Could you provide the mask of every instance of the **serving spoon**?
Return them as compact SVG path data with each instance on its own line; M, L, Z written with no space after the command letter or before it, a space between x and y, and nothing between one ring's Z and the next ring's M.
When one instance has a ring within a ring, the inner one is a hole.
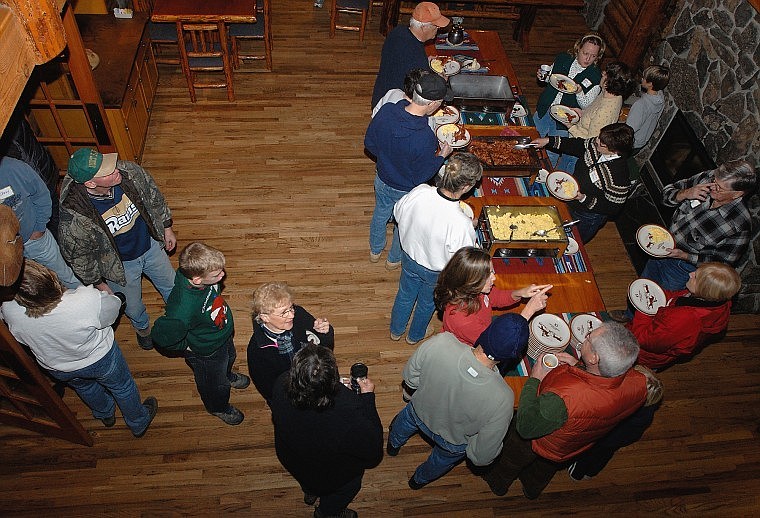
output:
M580 220L575 220L566 222L556 226L548 229L541 229L533 232L532 234L540 237L544 237L552 230L562 227L570 226L578 223Z

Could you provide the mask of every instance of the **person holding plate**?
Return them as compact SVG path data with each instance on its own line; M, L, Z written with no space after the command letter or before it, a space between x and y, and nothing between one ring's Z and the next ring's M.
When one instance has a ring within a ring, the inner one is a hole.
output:
M587 244L610 217L614 217L622 210L631 188L627 160L632 150L634 138L634 130L622 122L606 125L601 129L598 137L588 139L559 137L544 137L531 141L539 147L549 147L581 158L575 165L573 175L578 184L578 191L569 206L572 219L579 219L577 226L582 241Z
M597 32L590 32L578 39L572 49L557 55L551 68L551 73L564 75L573 80L579 89L572 93L566 90L559 90L549 83L540 95L533 119L537 130L542 137L551 136L568 136L567 128L561 123L553 119L548 111L551 105L562 105L572 108L585 108L590 105L600 92L601 72L598 65L604 54L606 47L605 42ZM556 153L549 151L548 155L553 165L557 163L558 157ZM540 68L537 73L537 78L544 83L549 76L543 77Z
M737 271L731 266L717 262L701 263L695 271L690 273L685 290L673 291L665 291L667 304L659 308L655 315L649 315L637 310L632 321L626 325L632 332L640 344L638 363L655 370L660 370L683 358L690 356L700 347L724 333L728 326L732 297L741 289L741 280Z
M503 308L517 305L524 299L528 299L525 306L520 313L527 321L536 313L546 308L547 292L553 285L531 285L523 288L512 290L505 290L494 287L495 277L491 257L487 251L476 247L463 247L455 253L440 273L434 292L435 305L443 312L443 331L451 332L460 341L472 347L483 331L491 324L493 308Z

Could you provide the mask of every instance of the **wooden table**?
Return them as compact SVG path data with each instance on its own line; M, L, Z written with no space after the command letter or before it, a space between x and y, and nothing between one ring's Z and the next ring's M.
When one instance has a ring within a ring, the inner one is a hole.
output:
M547 302L546 312L555 314L597 311L606 311L605 307L592 271L568 273L511 273L504 275L497 275L495 286L502 289L514 289L533 284L550 284L554 286L550 291L550 296ZM551 197L493 196L469 197L464 201L472 207L475 214L479 214L484 205L520 205L555 206L559 212L560 216L563 221L571 219L566 203ZM510 311L519 312L523 307L519 305Z
M586 3L582 0L473 0L473 4L481 7L485 6L502 7L506 9L503 14L473 9L465 10L458 10L442 8L441 13L447 16L461 16L467 18L500 18L514 21L513 32L513 39L520 44L523 51L529 51L529 35L539 7L577 9L582 9ZM380 33L386 35L398 22L400 12L411 13L411 9L400 7L401 0L384 0L380 23Z
M178 22L182 21L201 22L256 23L256 0L250 0L155 0L151 21L156 22Z

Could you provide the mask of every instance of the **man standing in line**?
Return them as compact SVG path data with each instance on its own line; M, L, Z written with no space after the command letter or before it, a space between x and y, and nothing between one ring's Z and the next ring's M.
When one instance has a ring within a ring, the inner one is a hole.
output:
M415 391L409 403L390 423L386 452L395 457L411 436L419 432L434 442L433 450L427 460L418 467L408 482L410 488L416 490L441 477L467 456L476 466L484 466L492 462L502 449L502 441L513 415L514 394L504 381L497 368L498 362L521 357L528 340L528 321L519 314L508 313L497 318L479 337L473 348L461 342L450 332L440 333L425 341L415 352L405 366L403 376L405 384Z
M73 153L68 165L68 174L61 187L61 211L59 236L62 254L85 284L93 284L98 289L109 292L122 292L126 297L125 313L136 330L138 345L147 351L153 348L147 311L142 301L142 275L146 274L166 302L174 286L175 272L164 250L171 251L176 247L176 241L170 209L151 176L135 162L117 161L117 153L103 155L94 149L82 148Z
M438 29L447 26L451 21L442 15L437 5L431 2L421 2L415 8L410 18L408 26L399 25L389 32L384 43L381 54L381 61L372 96L371 106L374 107L383 96L391 89L403 89L404 79L407 73L415 68L428 69L428 60L424 47L426 41L435 38Z
M542 355L533 366L530 377L522 391L517 412L505 439L503 453L494 468L483 476L494 494L504 496L515 479L519 478L523 486L523 494L529 499L537 498L563 464L589 449L621 421L639 409L647 398L647 377L632 368L639 351L639 346L632 334L620 324L608 322L591 332L581 346L580 353L585 369L577 366L579 360L567 353L556 353L562 364L552 369L545 366Z

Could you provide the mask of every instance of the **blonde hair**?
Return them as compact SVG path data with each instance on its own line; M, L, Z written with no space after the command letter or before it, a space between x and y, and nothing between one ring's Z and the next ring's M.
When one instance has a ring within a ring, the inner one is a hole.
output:
M698 297L710 301L720 302L729 300L738 292L741 287L741 279L738 273L733 267L723 263L717 262L708 262L700 264L695 273L695 285L693 294Z
M594 62L594 64L598 64L601 60L606 50L606 45L604 40L598 32L590 31L592 32L587 33L577 40L576 41L572 49L567 52L576 58L583 45L587 43L591 43L599 47L599 52L597 57Z
M268 313L276 307L292 303L293 293L289 287L285 282L276 281L263 284L256 289L253 293L252 315L254 320L258 322L259 316L263 313Z
M25 260L22 279L14 299L17 303L26 309L25 314L32 318L38 318L50 312L59 304L66 289L52 270L32 260Z
M196 277L202 277L211 272L217 270L225 269L225 258L222 252L201 242L193 242L184 247L179 256L179 269L182 274L189 279Z
M669 68L661 65L653 65L644 69L644 70L642 75L645 81L652 83L652 87L654 91L662 91L669 83Z
M647 395L644 406L651 406L660 402L663 397L663 387L662 383L652 370L642 365L635 365L633 368L644 375L647 379L646 383Z

